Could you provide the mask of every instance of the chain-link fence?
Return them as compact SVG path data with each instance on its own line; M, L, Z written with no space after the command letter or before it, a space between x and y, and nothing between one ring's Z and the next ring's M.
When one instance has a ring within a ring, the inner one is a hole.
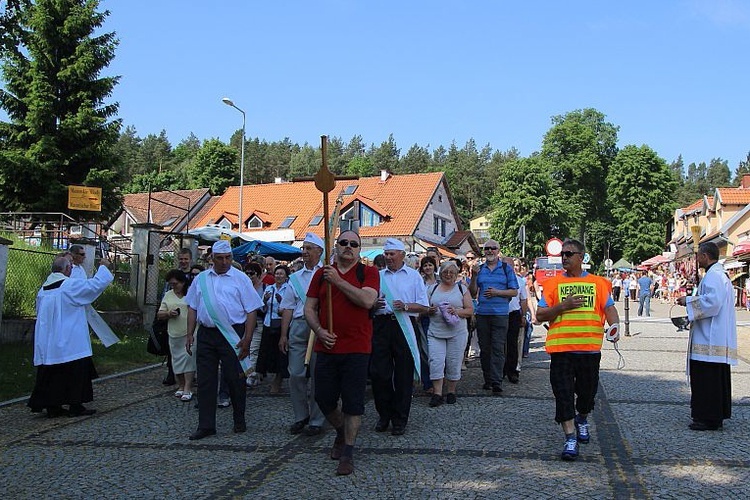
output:
M8 255L8 267L5 286L5 293L3 305L3 318L12 318L35 317L35 298L40 287L51 271L51 265L57 253L23 249L17 249L10 247Z

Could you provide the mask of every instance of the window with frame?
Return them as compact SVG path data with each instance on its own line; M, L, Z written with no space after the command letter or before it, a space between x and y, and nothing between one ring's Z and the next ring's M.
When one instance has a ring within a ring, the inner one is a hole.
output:
M249 228L262 228L263 226L263 222L259 217L255 216L254 216L248 221L247 226Z
M381 223L381 219L380 215L368 207L361 205L360 226L365 227L370 227L379 225Z
M282 222L280 226L278 227L283 228L289 228L295 220L297 216L287 216Z
M309 224L309 226L316 226L320 224L323 219L323 216L321 215L317 215L313 217Z

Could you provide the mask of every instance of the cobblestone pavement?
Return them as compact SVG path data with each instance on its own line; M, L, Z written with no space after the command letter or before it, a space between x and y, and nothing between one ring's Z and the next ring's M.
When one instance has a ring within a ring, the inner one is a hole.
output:
M160 383L164 369L151 369L95 383L94 417L50 419L30 413L23 402L0 406L0 490L5 498L287 498L746 498L750 475L750 328L740 328L741 363L733 369L733 418L725 423L724 431L700 433L689 430L689 393L684 374L687 333L674 331L667 306L655 302L652 318L631 318L632 337L623 338L619 346L626 365L618 370L618 354L605 341L600 388L591 418L592 436L577 462L562 462L559 457L563 442L561 430L553 421L554 403L548 380L548 358L543 349L543 328L536 327L531 356L524 360L520 385L505 384L504 397L494 397L481 389L481 371L473 360L459 385L458 403L429 409L427 397L415 396L406 435L398 437L373 432L376 413L370 397L355 451L355 474L345 477L334 476L336 462L328 458L333 432L317 437L291 436L286 428L293 422L288 394L271 395L264 386L252 389L247 402L248 433L232 434L231 410L218 410L218 435L193 443L186 438L197 426L197 411L192 403L181 403ZM750 313L739 313L740 325L750 325Z

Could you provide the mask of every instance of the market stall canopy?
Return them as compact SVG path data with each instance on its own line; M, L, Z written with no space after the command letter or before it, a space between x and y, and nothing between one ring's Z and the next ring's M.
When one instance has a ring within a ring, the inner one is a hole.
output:
M630 270L634 269L633 265L623 258L620 259L614 263L612 267L615 269L621 270Z
M288 244L255 240L243 244L237 247L232 250L233 256L236 261L244 262L244 257L251 253L272 257L279 260L291 261L300 256L301 256L301 250Z
M204 226L191 229L186 233L197 237L200 244L210 244L221 239L229 239L233 246L237 246L242 244L247 241L253 241L250 237L214 224Z
M750 253L750 240L740 241L737 245L735 245L732 252L732 256L736 256L748 253Z
M659 254L648 259L644 261L639 265L639 269L642 267L650 268L665 263L670 262L669 258Z

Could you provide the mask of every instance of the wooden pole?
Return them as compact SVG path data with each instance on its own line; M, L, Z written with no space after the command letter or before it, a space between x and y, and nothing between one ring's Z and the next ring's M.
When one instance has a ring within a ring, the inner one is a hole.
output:
M320 170L314 177L315 186L319 191L323 193L323 205L324 239L325 243L324 254L324 265L330 265L331 234L328 222L329 213L328 198L328 193L335 188L335 177L328 168L327 161L327 136L323 135L321 139L322 164ZM330 282L326 282L327 288L327 330L333 333L333 314L331 296L331 286ZM315 338L314 333L311 332L308 342L307 350L305 358L305 365L309 367L310 360L312 356Z

